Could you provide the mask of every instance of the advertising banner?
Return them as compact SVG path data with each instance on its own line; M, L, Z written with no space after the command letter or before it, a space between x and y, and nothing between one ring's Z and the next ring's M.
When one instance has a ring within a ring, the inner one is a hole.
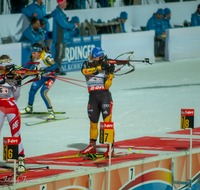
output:
M93 36L89 36L72 38L69 40L71 41L66 44L65 54L65 58L62 61L62 71L65 72L80 70L83 62L88 59L88 55L90 55L94 47L101 47L101 35L95 35ZM30 48L31 44L29 43L24 43L26 42L22 43L22 65L23 65L28 62L28 60L31 54ZM51 48L51 53L53 57L54 59L55 57L55 47L53 44Z
M66 44L65 54L65 58L62 61L62 70L63 72L67 72L81 70L81 67L84 61L88 59L88 57L91 53L93 48L99 46L97 47L101 47L101 35L95 35L93 36L88 36L72 38L69 40L71 41ZM55 46L52 46L52 55L54 59L55 57Z
M89 36L74 38L73 37L69 43L67 43L66 48L65 57L62 62L62 68L63 72L67 72L71 71L80 70L83 62L88 59L88 57L91 53L93 48L99 46L97 47L101 47L101 37L100 35L97 35L93 36Z

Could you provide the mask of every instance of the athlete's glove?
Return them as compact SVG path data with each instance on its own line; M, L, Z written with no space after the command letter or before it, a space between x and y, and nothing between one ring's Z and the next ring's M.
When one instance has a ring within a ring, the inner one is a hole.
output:
M109 66L109 65L103 62L101 65L101 69L103 70L107 70Z
M110 72L112 75L115 69L115 65L113 64L111 64L108 68L107 70L109 74Z
M4 84L5 82L5 78L2 74L2 76L0 76L0 84Z
M56 67L55 72L56 73L58 74L60 72L58 67L57 69Z

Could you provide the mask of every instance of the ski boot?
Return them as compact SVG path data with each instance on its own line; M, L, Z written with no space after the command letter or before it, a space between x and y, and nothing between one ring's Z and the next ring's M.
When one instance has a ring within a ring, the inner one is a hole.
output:
M103 156L105 157L109 157L110 146L108 145L107 147L107 151L105 152ZM111 158L114 154L114 144L112 144L111 147Z
M48 109L49 115L47 119L47 120L51 120L55 119L55 114L53 110L54 109Z
M89 146L85 149L79 152L81 154L85 155L89 153L94 154L96 154L96 141L90 140L90 142Z
M25 170L25 164L24 155L19 155L18 160L18 167L17 172L19 173L21 173L25 172L26 168Z
M21 114L32 113L33 111L33 105L31 106L32 105L28 105L28 106L21 110L20 111Z

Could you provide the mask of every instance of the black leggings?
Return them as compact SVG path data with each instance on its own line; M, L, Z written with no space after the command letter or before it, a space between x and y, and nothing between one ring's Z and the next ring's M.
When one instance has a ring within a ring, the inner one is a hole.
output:
M88 116L91 122L96 123L98 123L99 118L100 114L101 111L102 113L103 119L104 119L110 115L112 110L112 100L111 93L107 90L98 90L90 92L89 96L88 109Z

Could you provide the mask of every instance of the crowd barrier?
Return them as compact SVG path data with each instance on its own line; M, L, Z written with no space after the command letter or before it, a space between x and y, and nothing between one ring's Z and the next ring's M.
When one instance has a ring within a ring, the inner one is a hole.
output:
M167 29L166 31L166 35L165 52L165 60L173 61L183 59L187 59L200 57L200 27L190 27L188 28Z

